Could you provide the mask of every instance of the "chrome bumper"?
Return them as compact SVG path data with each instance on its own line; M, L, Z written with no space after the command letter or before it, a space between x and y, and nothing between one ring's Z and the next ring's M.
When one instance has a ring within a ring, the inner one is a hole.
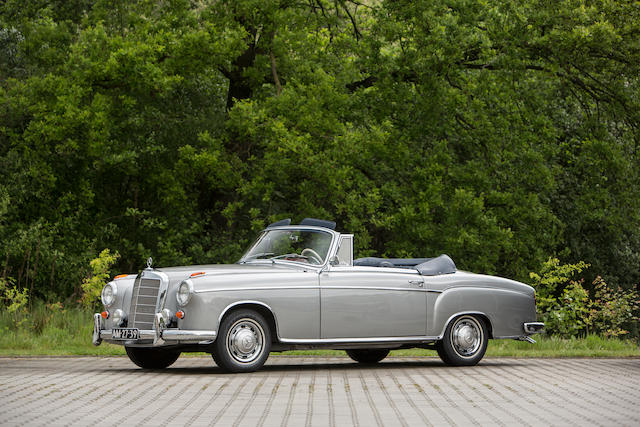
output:
M530 334L540 333L544 332L544 323L540 322L529 322L523 324L523 328L525 333Z
M533 344L537 342L532 338L528 335L544 332L544 323L540 322L527 322L523 324L523 328L525 335L518 337L519 340L528 342Z
M156 319L154 323L155 330L139 330L139 340L116 340L112 339L112 330L102 329L102 322L100 314L96 313L94 316L93 343L96 346L100 345L103 339L112 342L122 344L146 344L161 345L167 342L174 344L179 342L188 343L209 343L215 340L217 335L216 331L202 330L192 330L168 329L163 328L162 318L160 313L156 314Z

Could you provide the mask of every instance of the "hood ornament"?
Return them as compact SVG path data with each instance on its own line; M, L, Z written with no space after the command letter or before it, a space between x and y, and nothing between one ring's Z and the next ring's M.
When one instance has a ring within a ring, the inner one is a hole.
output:
M147 260L147 268L151 269L152 267L153 261L152 257L149 257Z

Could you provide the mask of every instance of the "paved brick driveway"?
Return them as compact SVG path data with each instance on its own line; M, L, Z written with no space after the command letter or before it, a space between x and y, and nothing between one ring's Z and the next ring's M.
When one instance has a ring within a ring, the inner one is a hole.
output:
M0 358L0 425L151 425L294 426L461 425L640 425L640 359L484 359L479 366L470 368L449 368L434 358L390 358L375 367L363 367L346 358L293 357L271 357L263 370L252 374L223 375L209 357L181 358L167 370L143 372L124 358L75 357L71 358Z

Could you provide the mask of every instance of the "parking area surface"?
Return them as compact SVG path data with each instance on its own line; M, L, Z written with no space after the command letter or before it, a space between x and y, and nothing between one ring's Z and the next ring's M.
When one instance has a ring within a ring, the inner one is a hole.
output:
M640 359L485 359L476 367L446 367L436 358L389 358L374 367L360 366L346 357L270 357L263 370L250 374L223 374L208 357L182 357L170 368L160 371L143 371L122 357L0 358L0 425L171 425L275 426L474 425L640 425Z

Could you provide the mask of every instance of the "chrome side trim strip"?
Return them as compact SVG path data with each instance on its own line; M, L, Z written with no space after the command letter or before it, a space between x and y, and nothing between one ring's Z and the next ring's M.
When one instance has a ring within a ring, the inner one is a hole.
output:
M195 293L225 292L236 291L250 291L273 290L290 290L295 289L318 290L318 289L327 290L337 289L341 290L346 289L369 290L380 290L401 291L424 292L432 292L441 293L444 291L436 290L428 290L408 287L404 288L400 287L378 287L356 286L318 286L314 285L312 286L304 286L262 287L232 288L220 288L214 289L196 290Z
M280 339L280 343L291 344L340 344L363 343L371 344L380 343L405 343L410 342L415 343L432 342L441 339L441 337L429 336L408 336L406 337L383 337L361 338L343 338L321 339Z
M366 290L380 290L401 291L426 292L426 289L420 289L413 287L398 287L368 286L322 286L320 287L323 291L336 289L341 290L345 289ZM411 285L416 286L416 284L412 284L408 282L410 286Z
M194 293L204 293L219 292L242 291L248 291L271 290L288 290L297 289L318 290L320 287L316 285L310 286L299 286L267 287L263 287L229 288L203 289L199 290L195 290Z

